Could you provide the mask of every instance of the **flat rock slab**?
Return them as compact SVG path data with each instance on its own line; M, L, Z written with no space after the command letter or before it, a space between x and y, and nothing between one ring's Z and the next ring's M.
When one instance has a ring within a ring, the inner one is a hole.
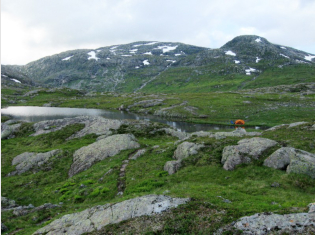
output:
M78 213L70 214L64 216L54 221L48 225L36 231L34 234L59 235L59 234L78 235L100 229L109 224L114 224L126 220L145 215L154 215L188 202L189 198L172 198L168 196L158 195L148 195L128 200L115 204L108 204L91 208Z
M52 157L57 156L61 151L57 149L58 150L53 150L48 152L42 153L26 152L19 155L15 157L12 161L12 165L16 165L16 171L9 173L9 176L18 174L19 175L34 168L38 168L49 161Z
M214 135L215 138L219 140L219 139L223 139L227 137L235 137L252 136L258 136L262 134L259 132L247 132L244 128L238 127L237 129L231 132L216 132Z
M89 168L94 164L108 157L116 156L120 151L139 148L140 146L135 137L131 134L117 134L119 135L114 135L107 137L87 146L81 148L76 151L73 156L73 163L68 173L70 177Z
M311 177L311 178L315 178L315 154L310 153L299 149L297 149L290 147L284 147L279 149L272 154L266 159L265 158L264 164L265 166L270 167L277 169L286 170L287 173L290 173L305 174Z
M261 235L268 234L273 232L291 234L301 233L306 229L311 226L315 226L315 213L304 213L288 214L282 215L270 213L262 213L260 214L255 214L251 216L247 216L240 219L235 223L234 227L243 231L243 234L250 234Z
M118 129L121 125L122 122L118 120L106 119L102 117L84 116L80 116L73 118L67 118L54 120L42 121L34 124L35 133L30 136L36 136L41 134L45 134L56 131L60 130L66 126L71 124L75 124L80 123L85 124L85 127L80 131L68 138L70 139L82 137L82 136L93 133L100 135L105 134L111 129Z
M234 168L238 165L245 163L247 164L251 162L253 158L254 159L257 160L264 152L273 147L277 145L277 142L269 139L257 137L253 137L255 138L240 140L236 146L226 146L223 150L221 162L223 164L223 168L226 170L234 170Z

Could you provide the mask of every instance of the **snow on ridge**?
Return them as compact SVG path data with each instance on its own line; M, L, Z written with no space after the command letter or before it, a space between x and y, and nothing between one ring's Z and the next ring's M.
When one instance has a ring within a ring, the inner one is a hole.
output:
M258 38L255 40L257 43L262 42L261 39L262 38Z
M133 49L128 51L131 53L134 54L139 50L137 49Z
M307 57L306 55L304 59L310 61L312 61L313 58L314 60L315 56L311 55L308 55Z
M165 61L175 63L177 61L175 60L167 60Z
M134 68L138 69L141 67L137 66Z
M163 54L164 53L174 50L178 47L178 45L174 46L169 46L165 45L163 46L159 46L156 48L154 49L162 49L163 50Z
M114 46L110 48L110 50L114 50L118 48L118 46Z
M9 79L17 83L21 83L19 80L15 79L11 78L13 79Z
M228 52L227 50L225 54L227 55L236 56L236 53L235 53L230 50Z
M282 46L279 48L284 49L288 49L286 47Z
M245 69L246 75L251 75L251 72L256 72L256 69L250 67L249 69Z
M133 55L122 55L120 56L127 57L131 57Z
M110 60L110 58L108 57L105 59Z
M241 62L238 60L234 60L235 64L239 64Z
M256 63L258 63L261 59L262 58L256 57Z
M67 57L63 59L62 60L62 61L66 61L71 59L74 55Z
M181 56L183 54L175 54L175 56Z
M98 53L102 51L102 50L99 49L95 51Z
M149 61L148 60L144 60L143 63L145 65L150 65Z
M142 53L145 55L152 55L152 52L144 52L146 53Z
M7 75L1 74L1 76L5 77L9 77Z
M284 57L289 59L291 57L289 57L285 55L280 53L280 55Z
M89 60L94 59L97 61L101 58L96 57L96 55L95 51L92 51L86 54L90 55L91 56L87 59Z
M159 42L151 42L143 45L153 45Z

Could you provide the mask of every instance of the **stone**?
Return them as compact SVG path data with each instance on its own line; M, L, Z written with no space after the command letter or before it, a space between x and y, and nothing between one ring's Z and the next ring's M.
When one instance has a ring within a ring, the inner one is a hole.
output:
M289 126L288 124L280 124L282 125L278 125L270 128L266 130L263 131L265 132L270 131L274 131L281 128Z
M3 223L1 223L1 232L4 232L8 230L7 226Z
M191 133L191 136L206 137L212 138L215 137L215 134L210 132L200 131L196 132Z
M13 138L15 136L13 136L15 131L16 131L20 128L21 124L21 123L14 124L12 125L8 125L7 122L5 123L1 123L1 139ZM10 119L8 122L11 121Z
M310 203L308 206L309 210L308 213L315 213L315 203Z
M315 154L310 153L299 149L297 149L290 147L282 147L269 156L264 162L264 166L270 167L275 169L286 170L287 173L290 173L305 174L311 177L311 178L315 178Z
M192 155L193 155L197 154L199 149L204 147L204 145L202 144L197 144L185 141L179 145L178 146L174 153L174 154L173 158L177 160L182 160Z
M5 197L1 197L1 209L9 209L13 208L18 207L18 206L15 201L15 200L10 199Z
M181 167L181 160L177 160L175 161L170 161L166 162L166 164L164 166L164 171L166 171L170 174L168 175L171 175L177 172Z
M288 126L288 128L296 127L297 126L306 124L309 122L295 122L297 123L293 123Z
M35 133L30 136L36 136L41 134L45 134L56 131L60 130L66 126L72 124L76 124L78 123L85 124L85 127L81 130L70 137L68 139L78 138L88 134L94 133L98 135L107 135L110 129L117 129L121 126L122 122L118 120L106 119L102 117L96 116L95 117L91 116L77 116L79 117L59 119L54 120L42 121L34 124Z
M68 174L70 177L89 168L94 164L108 157L116 156L120 151L124 150L133 149L139 148L140 146L137 142L136 138L131 134L119 134L117 135L113 135L89 145L81 148L76 151L73 156L73 164L72 164Z
M109 224L115 224L130 219L146 215L147 216L158 214L178 206L179 205L187 203L190 199L186 198L174 198L162 195L148 195L139 197L114 204L108 204L100 206L96 206L85 210L81 212L66 215L56 220L35 232L34 235L40 234L53 235L69 234L78 235L91 232L95 230L99 230Z
M49 203L46 203L38 207L34 207L31 203L29 206L22 206L18 207L13 210L13 214L16 216L22 216L35 212L48 209L52 209L56 207L60 207L60 205L57 205Z
M231 132L217 132L214 134L215 138L219 140L228 137L235 137L252 136L258 136L262 134L259 132L245 132L247 131L243 128L239 127L237 129Z
M136 153L129 157L129 159L134 160L135 160L141 156L146 152L146 149L141 149L136 152Z
M282 215L270 213L258 213L251 216L246 216L239 219L234 225L235 228L243 231L243 234L255 234L260 235L269 234L275 232L278 234L286 233L287 234L292 234L303 233L308 227L315 226L315 214L311 213L306 213L286 214Z
M21 154L15 157L12 161L12 165L16 165L16 171L11 172L8 176L16 175L17 174L19 175L34 168L39 168L44 164L48 162L51 158L56 156L61 153L61 151L57 149L58 150L53 150L45 153L41 153L27 152Z
M246 164L250 163L253 159L257 160L264 152L273 147L277 145L277 142L269 139L257 137L253 137L255 138L247 139L243 139L238 142L238 145L234 146L226 146L223 150L221 162L223 164L223 168L226 170L234 170L237 165L245 163Z
M164 100L165 99L154 99L150 100L144 100L137 102L132 105L129 105L128 108L129 109L136 106L139 107L141 107L146 108L155 106L160 105L161 105Z
M190 134L188 134L184 132L179 131L169 128L163 128L160 130L164 130L166 134L168 134L174 137L176 137L181 140L186 139L184 138L190 137Z

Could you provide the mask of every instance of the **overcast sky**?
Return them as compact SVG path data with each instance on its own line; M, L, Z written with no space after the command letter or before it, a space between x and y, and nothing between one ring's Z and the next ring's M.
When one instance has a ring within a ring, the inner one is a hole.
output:
M69 50L82 48L93 49L100 47L139 41L156 41L179 42L212 48L218 48L235 37L241 35L255 34L266 38L270 42L296 48L310 53L315 54L315 0L309 0L159 0L1 0L1 64L25 64L43 57Z

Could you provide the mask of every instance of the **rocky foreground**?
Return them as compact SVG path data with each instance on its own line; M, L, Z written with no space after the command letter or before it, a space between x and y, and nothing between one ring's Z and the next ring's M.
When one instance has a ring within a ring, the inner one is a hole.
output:
M239 128L232 132L206 132L184 133L168 127L143 121L128 121L110 120L100 117L78 117L56 120L45 121L34 124L35 136L56 132L69 125L76 123L84 124L83 128L67 139L80 138L93 133L98 136L96 142L80 148L73 153L71 166L68 172L69 179L89 169L99 162L113 157L126 150L135 150L123 163L119 171L120 179L117 184L118 188L117 196L123 196L126 185L126 170L130 161L137 161L142 155L159 148L159 146L154 146L150 149L140 144L138 138L133 134L135 130L146 129L152 136L163 133L178 139L172 144L176 147L173 153L173 160L165 162L164 170L169 175L176 174L187 166L186 160L197 155L208 146L202 142L195 143L194 138L211 139L221 141L230 138L240 138L236 145L228 145L223 148L221 159L221 167L227 171L237 170L239 166L255 164L261 160L263 166L278 170L286 171L287 174L293 174L304 175L315 180L315 154L296 148L283 146L279 141L261 137L262 133L258 132L248 132L244 129ZM164 213L183 204L190 204L191 198L181 198L150 194L118 202L95 206L76 213L67 214L39 229L33 234L72 234L77 235L100 230L109 225L143 216L153 216ZM217 230L217 234L222 234L229 229L242 230L244 234L258 234L285 233L294 234L299 233L310 234L315 231L315 204L310 201L308 207L308 212L302 213L279 214L266 212L243 217ZM64 151L60 149L56 149L46 152L24 152L14 157L11 162L15 169L6 176L14 177L31 171L35 174L45 168L50 161L60 158ZM12 199L2 197L3 211L13 211L14 216L19 216L34 212L62 206L48 203L38 207L17 205ZM9 121L2 125L2 139L14 138L17 131L22 124ZM271 128L263 133L269 133L282 128L290 129L294 127L301 126L309 131L315 131L315 124L311 123L300 122ZM220 196L226 204L233 202ZM112 169L103 176L111 173ZM120 133L123 128L125 133Z

